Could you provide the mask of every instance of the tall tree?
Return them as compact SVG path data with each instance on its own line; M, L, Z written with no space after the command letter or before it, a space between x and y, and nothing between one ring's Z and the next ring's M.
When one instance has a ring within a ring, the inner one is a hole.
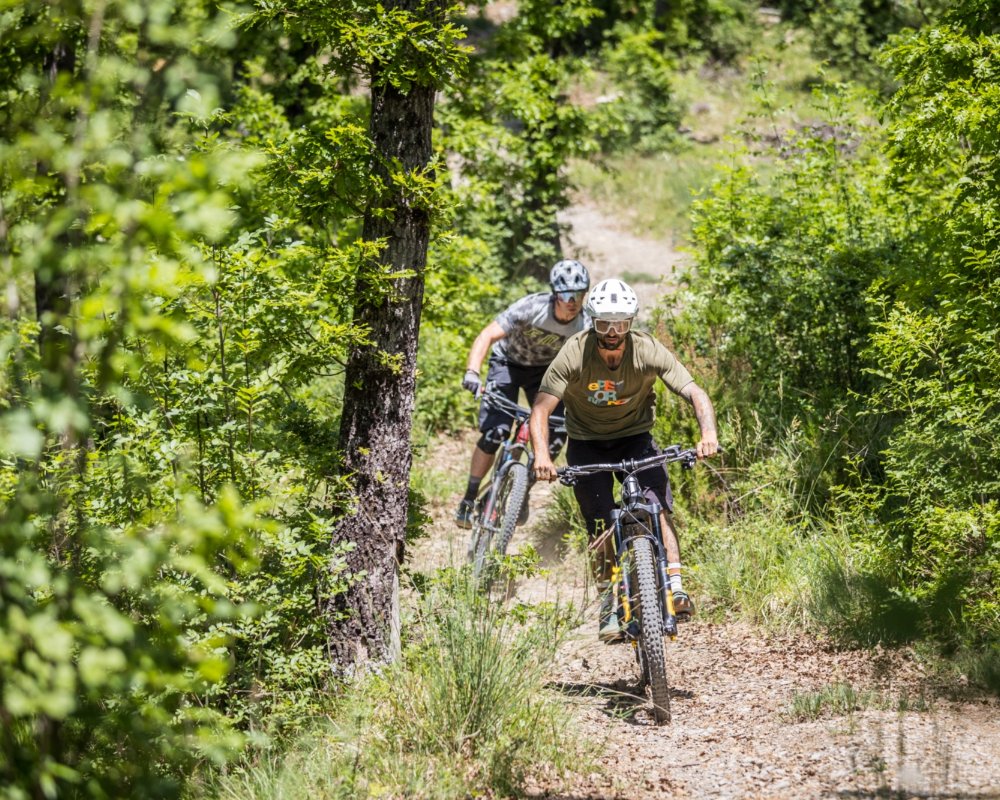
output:
M383 26L393 35L397 46L377 53L368 61L372 103L369 130L373 150L369 177L374 188L364 215L363 239L379 245L378 254L364 265L357 278L354 321L370 331L370 343L353 349L348 363L340 435L346 468L354 477L356 510L336 525L333 544L348 542L355 544L347 563L356 577L347 593L332 598L329 623L331 654L335 665L346 672L362 663L392 661L399 653L398 569L403 555L411 467L410 434L414 404L417 344L424 288L424 275L436 189L431 144L435 93L455 64L457 31L448 24L448 0L395 0L385 5Z
M411 461L409 436L414 406L416 353L424 288L424 272L431 225L429 208L416 196L393 180L393 175L414 176L427 171L431 160L431 138L435 87L414 83L407 92L391 84L373 91L370 130L374 151L371 174L387 189L371 201L364 216L363 239L381 244L377 253L358 275L354 321L371 332L370 343L354 348L348 362L340 435L345 467L355 478L356 509L335 528L334 541L355 543L348 561L351 571L359 576L348 593L333 598L330 618L331 650L335 662L346 668L357 662L391 660L398 652L398 568L403 552ZM373 68L373 86L379 78L380 63Z
M367 341L352 348L348 359L339 444L354 487L353 509L333 528L332 547L351 546L347 567L354 577L347 592L328 600L330 654L336 672L347 674L365 663L391 661L399 651L398 573L407 519L411 459L409 439L414 405L417 342L423 298L425 268L433 214L440 188L431 152L435 93L450 82L466 56L459 41L465 34L450 21L462 10L449 0L392 0L377 5L361 0L290 0L283 6L260 4L256 19L276 19L328 51L330 68L343 76L360 69L370 85L369 159L362 182L364 258L358 268L353 295L353 322L367 333Z

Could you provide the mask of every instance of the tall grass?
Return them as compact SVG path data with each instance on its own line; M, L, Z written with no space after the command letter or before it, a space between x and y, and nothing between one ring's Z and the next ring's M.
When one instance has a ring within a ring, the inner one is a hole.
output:
M685 562L690 565L692 584L701 596L704 610L717 615L731 615L779 629L801 628L828 629L837 618L857 572L858 554L845 527L834 524L817 501L816 484L830 467L829 452L794 423L777 436L758 421L746 426L731 417L725 426L735 440L727 443L728 479L726 505L731 509L730 519L718 520L702 513L700 521L685 526ZM695 497L695 503L706 503L705 499Z
M692 202L699 192L708 186L717 173L716 169L721 153L716 147L689 146L677 152L646 156L633 154L611 157L600 165L582 161L572 164L573 182L585 196L599 198L602 206L625 227L643 236L671 241L676 237L682 240L689 227L688 216Z
M702 526L685 553L685 561L690 564L692 584L703 598L706 612L729 615L781 629L822 627L827 616L821 607L830 597L819 589L838 564L850 562L850 540L823 526L794 526L759 509L728 526Z
M464 573L448 570L431 583L413 624L418 636L408 647L403 662L358 684L345 695L328 719L279 755L263 756L219 782L215 796L223 800L279 800L308 797L317 800L376 797L456 798L522 795L525 779L543 766L547 775L565 774L589 760L584 746L571 735L568 712L544 690L546 674L573 613L555 606L507 608L474 592Z

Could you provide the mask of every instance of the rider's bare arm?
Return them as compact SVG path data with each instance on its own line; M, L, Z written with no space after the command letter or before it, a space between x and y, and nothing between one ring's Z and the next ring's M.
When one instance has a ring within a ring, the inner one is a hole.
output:
M716 418L714 408L710 399L704 390L692 381L682 388L680 394L691 403L700 428L701 438L697 445L697 453L699 458L705 458L714 455L718 450L718 444Z
M529 425L531 441L534 455L534 471L536 479L551 481L557 477L556 470L549 454L548 443L549 418L558 405L560 398L539 390L533 404Z
M481 368L482 363L493 344L506 336L506 332L495 320L484 327L474 341L470 349L467 362L467 369L478 373Z

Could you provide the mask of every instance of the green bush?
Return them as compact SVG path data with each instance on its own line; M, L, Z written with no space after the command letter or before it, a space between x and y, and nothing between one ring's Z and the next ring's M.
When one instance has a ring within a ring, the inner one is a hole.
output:
M871 291L873 328L865 356L878 383L868 399L870 413L891 421L881 460L883 479L873 505L882 524L864 538L878 556L877 574L891 577L893 589L912 599L919 610L920 629L950 649L963 645L989 651L1000 638L997 553L1000 457L1000 361L996 347L1000 302L996 271L1000 197L994 178L1000 122L993 65L1000 50L1000 36L991 22L997 4L959 3L944 12L942 24L895 40L884 57L900 87L888 106L892 177L901 190L922 197L925 238L935 246L925 259L901 264Z
M238 752L244 741L224 714L189 700L205 696L224 682L230 666L225 637L217 628L246 615L215 567L222 560L241 572L253 567L251 530L262 524L230 491L222 492L214 508L207 508L186 497L172 521L134 524L117 530L94 525L75 531L61 542L39 523L36 511L57 509L61 499L42 490L29 470L6 501L0 535L0 679L4 724L0 739L0 778L5 798L73 796L88 797L169 797L178 795L184 774L205 760L221 763ZM14 465L5 459L4 482L11 486ZM63 547L62 559L51 557Z
M905 30L932 24L950 4L941 0L892 2L884 0L817 0L809 16L808 23L814 32L813 46L817 55L842 69L844 73L863 80L888 85L888 78L881 69L876 58L878 51L893 35Z
M713 396L722 410L734 409L742 420L761 419L770 429L764 440L772 446L795 425L813 442L812 457L798 460L802 471L798 490L820 509L841 469L842 455L880 435L880 420L858 417L859 400L875 383L862 355L871 327L868 291L878 279L926 253L926 241L919 236L912 202L892 191L886 181L889 166L865 141L874 131L852 118L849 93L817 94L817 109L825 121L786 132L774 125L774 139L758 146L769 159L766 181L748 157L729 166L693 209L693 266L681 291L664 302L682 309L662 321L669 339L686 364L707 364L719 389ZM743 437L752 432L743 424L732 432ZM749 443L732 442L738 451L749 452ZM764 119L773 114L764 97Z
M676 66L671 56L664 51L665 37L655 30L637 30L621 25L601 53L600 62L613 88L613 97L598 105L598 130L603 150L608 153L634 149L641 153L662 151L675 143L681 113L671 84Z
M677 53L684 54L702 53L719 62L732 63L749 50L753 41L756 24L756 7L745 0L679 0L679 2L650 4L655 28L664 33L668 47Z
M883 57L899 87L884 111L889 120L883 157L854 139L854 127L836 96L822 101L833 113L824 124L792 134L773 128L775 171L766 187L746 165L732 168L695 210L695 270L668 332L686 360L703 359L717 369L722 405L730 421L765 419L769 428L762 438L744 424L736 425L732 451L741 470L774 453L796 425L811 447L797 450L810 455L789 465L795 477L784 491L798 504L807 499L803 521L825 541L850 541L851 546L811 566L811 617L844 641L865 645L928 640L970 662L995 650L1000 630L997 596L998 396L996 245L998 236L995 172L999 120L993 65L998 47L996 28L983 22L981 3L962 3L944 11L942 25L895 38ZM768 538L754 545L786 562L781 524L763 525ZM994 672L978 667L969 671L990 683ZM740 560L724 551L712 557L735 565ZM858 127L873 144L879 141L872 130Z

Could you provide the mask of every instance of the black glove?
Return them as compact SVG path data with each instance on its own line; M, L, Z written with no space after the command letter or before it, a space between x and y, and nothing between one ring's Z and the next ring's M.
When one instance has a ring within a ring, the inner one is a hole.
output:
M474 396L479 394L481 383L479 373L474 370L470 369L466 371L462 381L462 387L471 392Z

